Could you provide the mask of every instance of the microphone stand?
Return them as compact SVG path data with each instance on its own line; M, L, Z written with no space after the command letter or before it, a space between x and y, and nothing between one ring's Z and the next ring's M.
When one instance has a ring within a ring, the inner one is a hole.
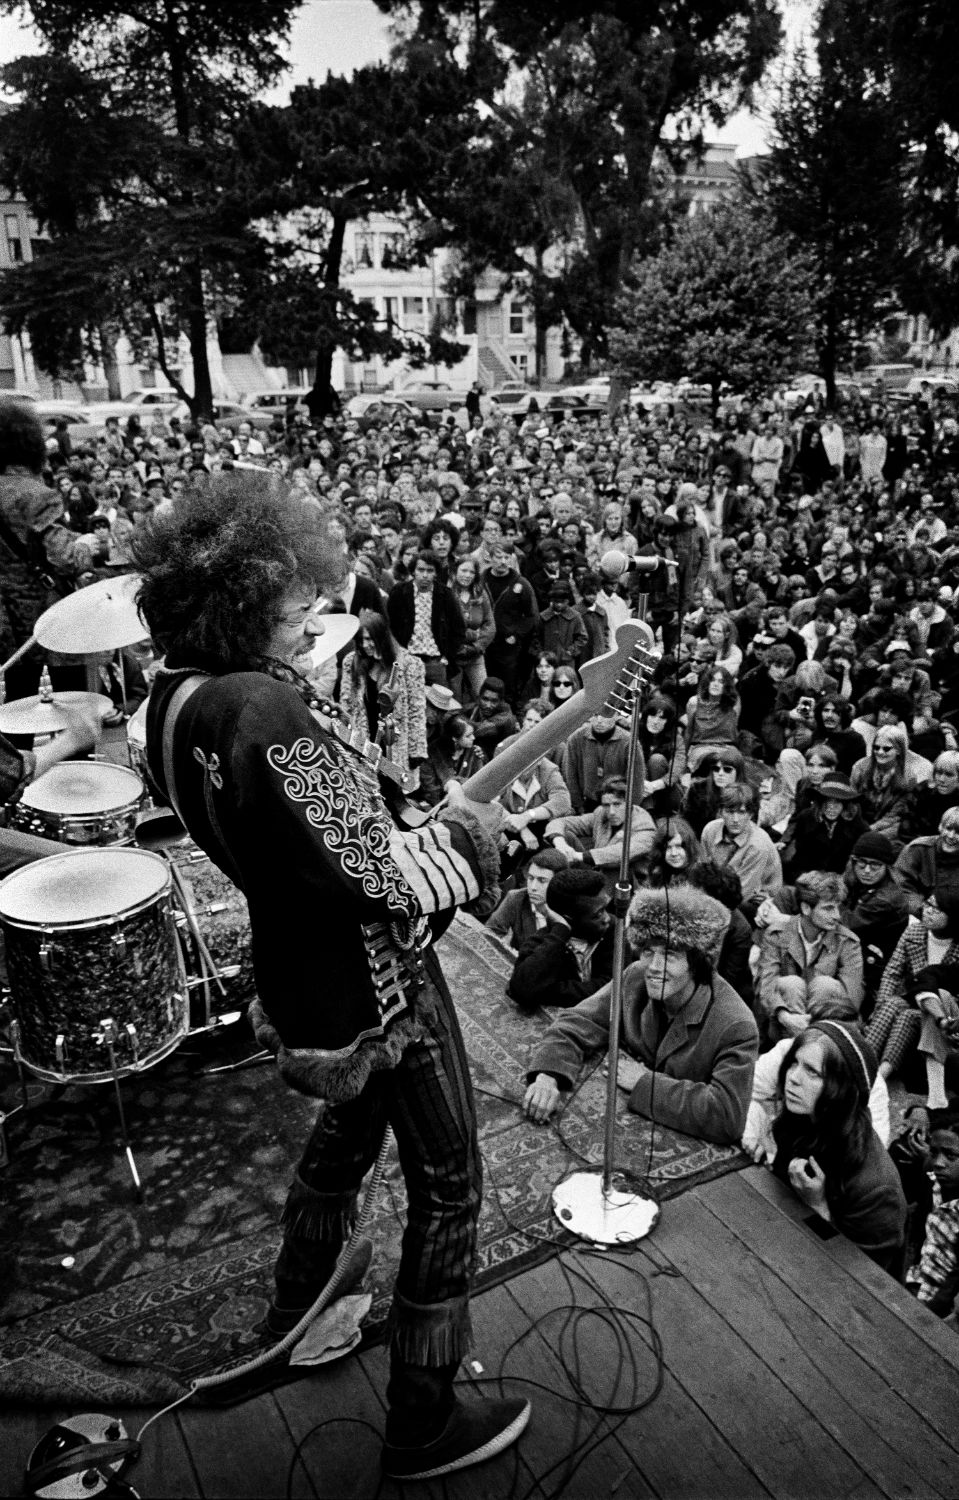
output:
M640 760L639 741L642 677L637 673L631 686L633 690L630 739L626 779L626 807L618 882L614 889L613 907L615 924L609 1019L609 1035L603 1167L572 1172L558 1184L553 1194L553 1211L565 1228L594 1243L612 1247L634 1243L650 1232L660 1214L657 1201L636 1191L628 1174L615 1169L617 1084L626 954L626 918L632 895L630 853L634 800ZM638 596L637 618L646 619L647 595Z

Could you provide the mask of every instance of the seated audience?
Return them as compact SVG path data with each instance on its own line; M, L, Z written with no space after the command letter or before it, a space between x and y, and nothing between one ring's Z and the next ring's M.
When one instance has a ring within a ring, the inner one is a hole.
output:
M546 896L547 927L530 935L521 945L506 992L523 1010L533 1010L543 1005L573 1006L602 987L609 979L612 971L613 937L609 887L601 871L587 867L560 870L551 877Z
M720 797L720 817L706 824L701 839L703 856L736 872L741 882L744 902L748 903L778 891L783 883L781 860L775 845L765 831L759 828L753 819L758 800L754 789L747 785L735 785L723 791Z
M771 1168L813 1212L859 1246L875 1262L896 1276L901 1274L906 1222L906 1202L896 1169L873 1126L868 1106L876 1076L876 1060L871 1048L854 1027L824 1018L795 1039L781 1062L778 1086L784 1104L771 1128L776 1149Z
M628 1094L629 1110L687 1134L724 1145L739 1140L746 1120L758 1043L757 1024L745 1003L715 971L730 916L725 906L693 888L641 891L633 898L628 915L627 940L636 960L625 970L618 1083ZM556 1019L531 1052L524 1108L531 1120L544 1124L558 1109L563 1093L571 1090L587 1056L609 1047L610 985Z
M486 922L487 931L505 939L517 951L527 937L546 928L550 919L546 902L547 889L554 874L567 868L566 858L558 851L551 848L536 851L527 863L524 886L508 892Z
M917 837L900 852L894 868L894 876L905 893L910 913L918 916L926 899L934 892L946 893L959 897L959 807L948 810L942 815L937 835Z
M555 817L546 824L544 840L564 854L571 865L584 864L598 867L614 882L618 876L622 855L627 806L627 788L624 778L612 777L604 783L598 808L593 813ZM652 847L655 829L652 818L642 807L634 806L632 810L629 849L630 864L645 859Z
M797 1036L822 1016L843 1019L857 1019L863 997L863 959L859 940L842 922L842 905L846 892L840 876L825 872L812 872L800 877L795 888L800 913L767 927L762 935L756 988L760 1013L765 1019L765 1029L770 1041Z

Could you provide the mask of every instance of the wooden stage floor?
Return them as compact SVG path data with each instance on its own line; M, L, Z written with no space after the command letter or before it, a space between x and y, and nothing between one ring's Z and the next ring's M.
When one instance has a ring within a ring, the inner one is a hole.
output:
M510 1496L633 1497L753 1497L943 1497L959 1496L959 1339L838 1235L823 1241L808 1225L805 1211L765 1170L753 1168L712 1181L667 1203L652 1235L629 1254L567 1253L475 1299L476 1360L487 1378L505 1370L509 1390L530 1394L534 1417L516 1450L445 1481L402 1488L381 1481L378 1460L386 1371L385 1349L376 1349L230 1409L184 1408L161 1419L144 1437L144 1456L127 1477L144 1500L162 1497L266 1497L461 1496L484 1500ZM19 1409L0 1414L0 1496L19 1494L24 1462L32 1444L64 1412ZM661 1369L644 1319L650 1311L662 1348ZM577 1407L573 1395L567 1372L576 1367L583 1399ZM561 1310L573 1302L600 1311L571 1318ZM121 1413L134 1434L149 1413ZM639 1408L602 1416L597 1407Z

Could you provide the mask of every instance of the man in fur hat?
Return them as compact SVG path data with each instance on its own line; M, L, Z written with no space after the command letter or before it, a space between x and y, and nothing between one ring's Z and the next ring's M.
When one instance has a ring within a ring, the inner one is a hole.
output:
M757 1023L747 1005L715 971L729 919L729 910L703 892L687 886L641 890L632 900L627 919L627 939L636 959L624 973L619 1085L629 1093L629 1109L662 1125L723 1145L740 1139L749 1106L758 1041ZM558 1108L564 1091L570 1090L586 1057L609 1046L610 984L558 1017L531 1053L524 1107L530 1119L544 1124Z

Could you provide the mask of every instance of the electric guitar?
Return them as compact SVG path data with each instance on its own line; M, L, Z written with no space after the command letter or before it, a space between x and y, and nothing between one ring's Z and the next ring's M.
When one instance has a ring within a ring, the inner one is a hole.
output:
M617 628L615 648L581 666L580 673L583 686L569 700L551 711L542 721L526 730L463 783L464 796L479 803L489 803L551 751L568 740L572 733L597 713L614 716L623 727L630 728L633 702L651 675L661 656L649 625L631 619ZM395 821L407 829L422 825L433 814L402 803L393 796L389 798Z

